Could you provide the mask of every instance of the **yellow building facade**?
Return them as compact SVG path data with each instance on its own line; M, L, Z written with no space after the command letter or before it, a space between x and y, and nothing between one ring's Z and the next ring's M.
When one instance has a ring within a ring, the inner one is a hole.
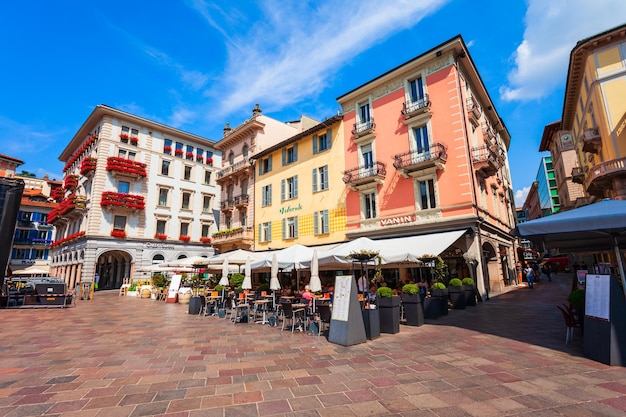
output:
M343 124L343 115L337 115L256 154L253 158L255 169L254 193L255 231L255 249L259 251L281 249L297 244L315 246L346 241L346 229L345 186L337 173L345 170Z
M626 24L578 42L577 46L571 52L562 119L562 128L567 131L571 131L577 158L578 165L572 169L572 180L582 185L589 201L603 198L626 199Z

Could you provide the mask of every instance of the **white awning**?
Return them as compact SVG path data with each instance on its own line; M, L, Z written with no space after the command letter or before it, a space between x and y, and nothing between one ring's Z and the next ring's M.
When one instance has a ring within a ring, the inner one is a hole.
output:
M10 265L11 270L14 275L20 275L24 276L33 275L48 275L50 271L50 267L47 265L42 265L20 266L16 266Z

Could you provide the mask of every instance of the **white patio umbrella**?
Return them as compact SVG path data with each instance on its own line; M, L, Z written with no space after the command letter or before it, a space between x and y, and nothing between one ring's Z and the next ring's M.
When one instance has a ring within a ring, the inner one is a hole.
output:
M245 273L244 280L242 284L242 289L250 289L252 288L251 269L251 262L250 257L248 257L245 264Z
M275 252L272 257L271 273L270 284L270 288L273 292L273 304L274 310L276 307L276 302L275 291L281 289L280 280L279 282L278 275L279 268L278 265L278 260Z
M314 249L313 256L311 264L311 277L309 285L309 289L313 292L321 291L322 287L321 286L321 282L319 276L319 266L317 249Z
M223 262L222 269L222 276L218 284L227 287L229 286L229 282L228 277L229 271L228 258L225 258Z

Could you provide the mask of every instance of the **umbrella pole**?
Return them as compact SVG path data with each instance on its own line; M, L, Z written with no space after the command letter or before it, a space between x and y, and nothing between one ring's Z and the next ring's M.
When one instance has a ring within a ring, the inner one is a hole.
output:
M617 238L615 234L611 235L615 252L617 258L617 262L619 267L619 271L621 279L623 292L624 292L624 296L626 297L626 280L624 267Z

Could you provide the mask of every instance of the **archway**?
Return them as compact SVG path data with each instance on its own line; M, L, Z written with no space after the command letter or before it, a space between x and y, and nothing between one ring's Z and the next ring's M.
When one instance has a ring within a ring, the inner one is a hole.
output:
M114 250L103 252L97 259L96 264L96 272L99 276L99 281L98 290L119 289L123 283L124 277L130 277L132 256L130 254L124 251Z
M485 242L482 246L482 252L483 268L484 280L485 288L487 292L487 297L492 289L491 286L491 280L492 276L495 279L498 275L498 265L496 261L496 251L493 245L489 242Z

